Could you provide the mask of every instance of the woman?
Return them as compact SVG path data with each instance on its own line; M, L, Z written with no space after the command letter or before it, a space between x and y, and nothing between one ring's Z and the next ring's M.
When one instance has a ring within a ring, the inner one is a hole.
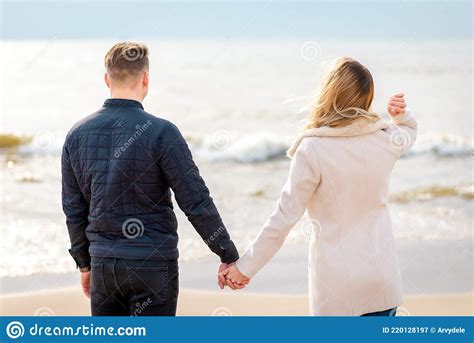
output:
M292 160L288 179L283 189L276 209L266 222L257 238L242 257L234 264L219 274L221 286L224 281L233 288L241 288L267 263L283 244L290 230L306 211L314 224L310 242L309 267L309 286L310 314L315 315L334 315L349 316L372 315L393 315L402 301L402 284L392 230L388 201L390 175L397 159L411 147L415 141L417 124L414 118L404 110L405 106L403 94L393 96L388 107L392 120L391 125L370 110L374 94L374 84L370 72L358 62L349 58L340 58L327 75L307 128L295 140L288 153Z

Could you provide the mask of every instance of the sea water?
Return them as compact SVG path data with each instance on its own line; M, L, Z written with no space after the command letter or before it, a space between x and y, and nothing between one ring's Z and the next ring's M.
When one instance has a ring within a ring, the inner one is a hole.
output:
M373 109L385 117L385 104L392 93L403 91L412 114L418 118L419 137L411 152L399 161L394 171L391 184L391 209L395 235L399 246L442 242L454 250L460 242L472 242L473 196L472 159L473 150L472 127L472 42L465 40L424 41L409 39L405 41L351 41L339 40L317 41L289 40L251 41L212 40L150 41L150 91L144 102L145 110L175 123L187 138L195 159L232 236L241 251L254 239L261 226L273 210L288 172L289 162L284 156L293 138L304 125L317 92L321 76L331 61L340 56L350 56L359 60L369 68L374 76L376 91ZM40 41L2 41L2 132L29 138L29 142L13 149L3 149L0 158L2 196L0 202L1 209L0 276L14 276L73 271L75 266L67 251L69 244L61 202L60 152L66 133L75 122L98 109L109 95L103 80L103 58L112 41L52 40ZM181 261L195 260L211 254L176 206L178 212ZM291 232L286 244L296 247L305 246L309 238L307 220L303 218ZM472 261L472 251L462 244L462 261Z

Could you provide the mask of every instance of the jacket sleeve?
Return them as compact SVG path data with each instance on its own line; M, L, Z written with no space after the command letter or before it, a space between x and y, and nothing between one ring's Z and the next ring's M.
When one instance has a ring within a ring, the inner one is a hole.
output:
M236 261L239 257L237 250L228 233L224 225L207 187L199 172L197 167L193 160L191 153L185 140L176 126L170 123L161 137L161 141L159 162L168 184L173 191L178 205L201 237L211 250L213 252L218 255L223 263L231 263Z
M308 139L304 139L300 144L296 151L291 163L289 176L284 186L279 199L276 210L271 215L265 223L258 236L242 257L238 260L236 264L239 270L248 277L252 277L273 257L283 244L291 229L303 215L311 198L320 182L320 171L316 154L313 147L308 141Z
M69 252L74 259L78 267L86 267L90 265L89 244L89 240L87 239L85 230L89 223L88 218L89 210L89 206L81 191L75 175L71 166L70 158L66 143L65 144L62 153L62 202L63 210L66 216L66 222L69 234L71 245Z
M411 114L407 113L405 114L392 117L392 122L389 126L385 131L390 135L390 145L396 152L400 156L406 153L414 144L416 140L417 134L417 121Z

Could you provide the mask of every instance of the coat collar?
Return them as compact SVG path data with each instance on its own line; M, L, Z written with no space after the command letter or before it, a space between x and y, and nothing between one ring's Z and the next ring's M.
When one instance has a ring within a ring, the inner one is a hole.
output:
M108 98L104 103L104 107L122 107L120 108L134 107L139 108L143 110L144 109L143 105L139 101L131 99L115 98Z
M288 157L292 158L303 138L308 137L350 137L370 134L388 127L388 124L385 120L381 119L374 121L366 117L360 117L348 125L336 128L325 126L317 128L305 129L296 137L287 153Z

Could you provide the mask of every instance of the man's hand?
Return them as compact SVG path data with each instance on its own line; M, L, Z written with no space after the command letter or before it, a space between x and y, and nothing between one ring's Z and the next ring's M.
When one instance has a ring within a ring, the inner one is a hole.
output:
M249 278L240 272L235 264L230 264L228 268L224 270L219 273L219 281L221 282L222 278L224 278L226 285L230 287L230 288L234 290L237 289L241 289L245 287L250 281L250 278Z
M219 265L218 273L217 278L218 276L218 284L221 289L224 289L226 282L225 278L221 273L229 267L229 264L225 263L221 263L220 267Z
M406 105L403 93L398 93L391 96L387 105L387 110L390 115L393 116L401 115L406 113Z
M91 297L90 292L91 271L88 272L81 272L81 285L84 295L89 298Z

